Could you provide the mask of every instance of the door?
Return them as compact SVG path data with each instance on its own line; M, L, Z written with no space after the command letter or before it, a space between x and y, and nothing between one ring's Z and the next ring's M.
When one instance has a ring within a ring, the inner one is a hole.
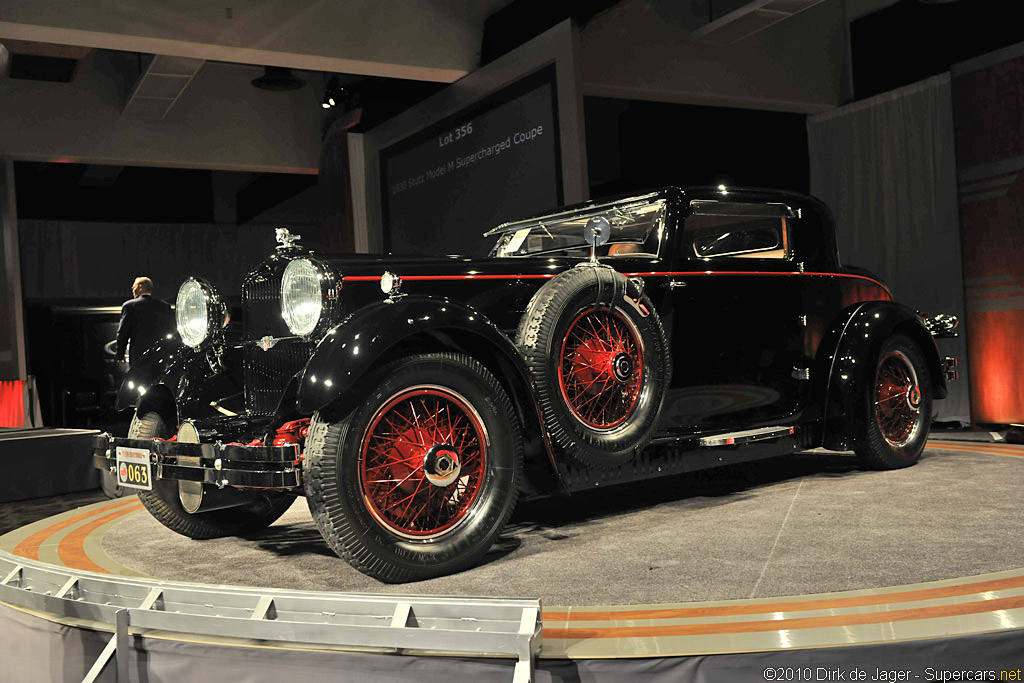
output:
M695 201L673 243L674 266L667 283L672 311L670 329L674 373L662 412L662 428L669 432L726 431L791 424L800 409L806 364L803 358L803 327L800 265L794 259L790 231L791 211L782 204Z

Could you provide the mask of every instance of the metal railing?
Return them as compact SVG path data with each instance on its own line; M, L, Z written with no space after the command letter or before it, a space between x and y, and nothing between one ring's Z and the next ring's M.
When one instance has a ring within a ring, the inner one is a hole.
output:
M114 634L82 683L93 683L113 656L117 664L117 681L128 681L129 638L133 630L152 629L173 633L238 638L398 653L478 655L515 658L514 683L533 682L535 659L542 643L541 607L540 600L412 596L398 596L216 586L105 575L49 565L0 551L0 602L60 617L89 620L113 628Z

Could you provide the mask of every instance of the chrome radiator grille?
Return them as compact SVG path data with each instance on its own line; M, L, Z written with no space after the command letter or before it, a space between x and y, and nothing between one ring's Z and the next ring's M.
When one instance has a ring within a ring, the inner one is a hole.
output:
M265 351L254 342L266 336L279 338L292 336L281 315L280 300L280 284L284 269L290 260L274 255L247 276L242 286L246 347L244 351L244 377L246 410L253 414L272 414L275 410L288 381L305 366L314 348L314 343L298 340L284 340Z
M288 381L305 366L313 350L313 343L301 341L284 341L267 351L253 346L245 348L245 392L246 408L250 413L268 415L273 413L277 407Z

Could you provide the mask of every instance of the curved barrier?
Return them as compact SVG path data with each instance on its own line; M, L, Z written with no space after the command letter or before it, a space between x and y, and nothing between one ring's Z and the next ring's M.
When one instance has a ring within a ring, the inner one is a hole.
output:
M635 673L653 656L668 666L730 662L748 667L752 661L791 664L810 653L841 665L877 651L904 653L942 642L942 652L982 652L996 642L1004 655L1022 652L1004 645L1019 640L1024 624L1024 568L919 584L825 594L696 603L542 608L539 600L406 596L268 589L173 582L129 575L103 552L98 540L109 526L141 509L136 498L99 503L31 525L0 539L0 601L66 622L86 620L85 628L114 633L86 680L95 680L105 663L115 658L119 669L126 669L129 634L151 635L150 628L164 633L236 638L291 649L331 648L354 652L439 654L512 658L506 671L518 680L539 680L560 667L614 666ZM1024 446L931 442L928 449L1023 457Z
M127 656L129 629L153 629L174 633L276 641L286 637L287 642L381 651L516 657L515 682L533 680L534 658L541 645L541 610L539 600L515 600L366 595L276 590L163 582L108 575L57 567L0 551L0 602L60 617L87 620L114 630L114 635L84 680L93 681L112 656L117 655L118 680L129 680Z

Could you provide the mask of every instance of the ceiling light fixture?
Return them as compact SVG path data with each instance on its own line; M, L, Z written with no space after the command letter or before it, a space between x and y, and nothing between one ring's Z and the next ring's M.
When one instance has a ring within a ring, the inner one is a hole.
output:
M272 91L287 91L299 89L305 85L305 81L293 74L290 68L286 67L266 66L264 69L264 75L252 80L251 84L257 88Z
M339 105L339 103L343 104L346 96L346 90L341 86L337 76L331 76L325 88L321 104L322 108L329 110Z

